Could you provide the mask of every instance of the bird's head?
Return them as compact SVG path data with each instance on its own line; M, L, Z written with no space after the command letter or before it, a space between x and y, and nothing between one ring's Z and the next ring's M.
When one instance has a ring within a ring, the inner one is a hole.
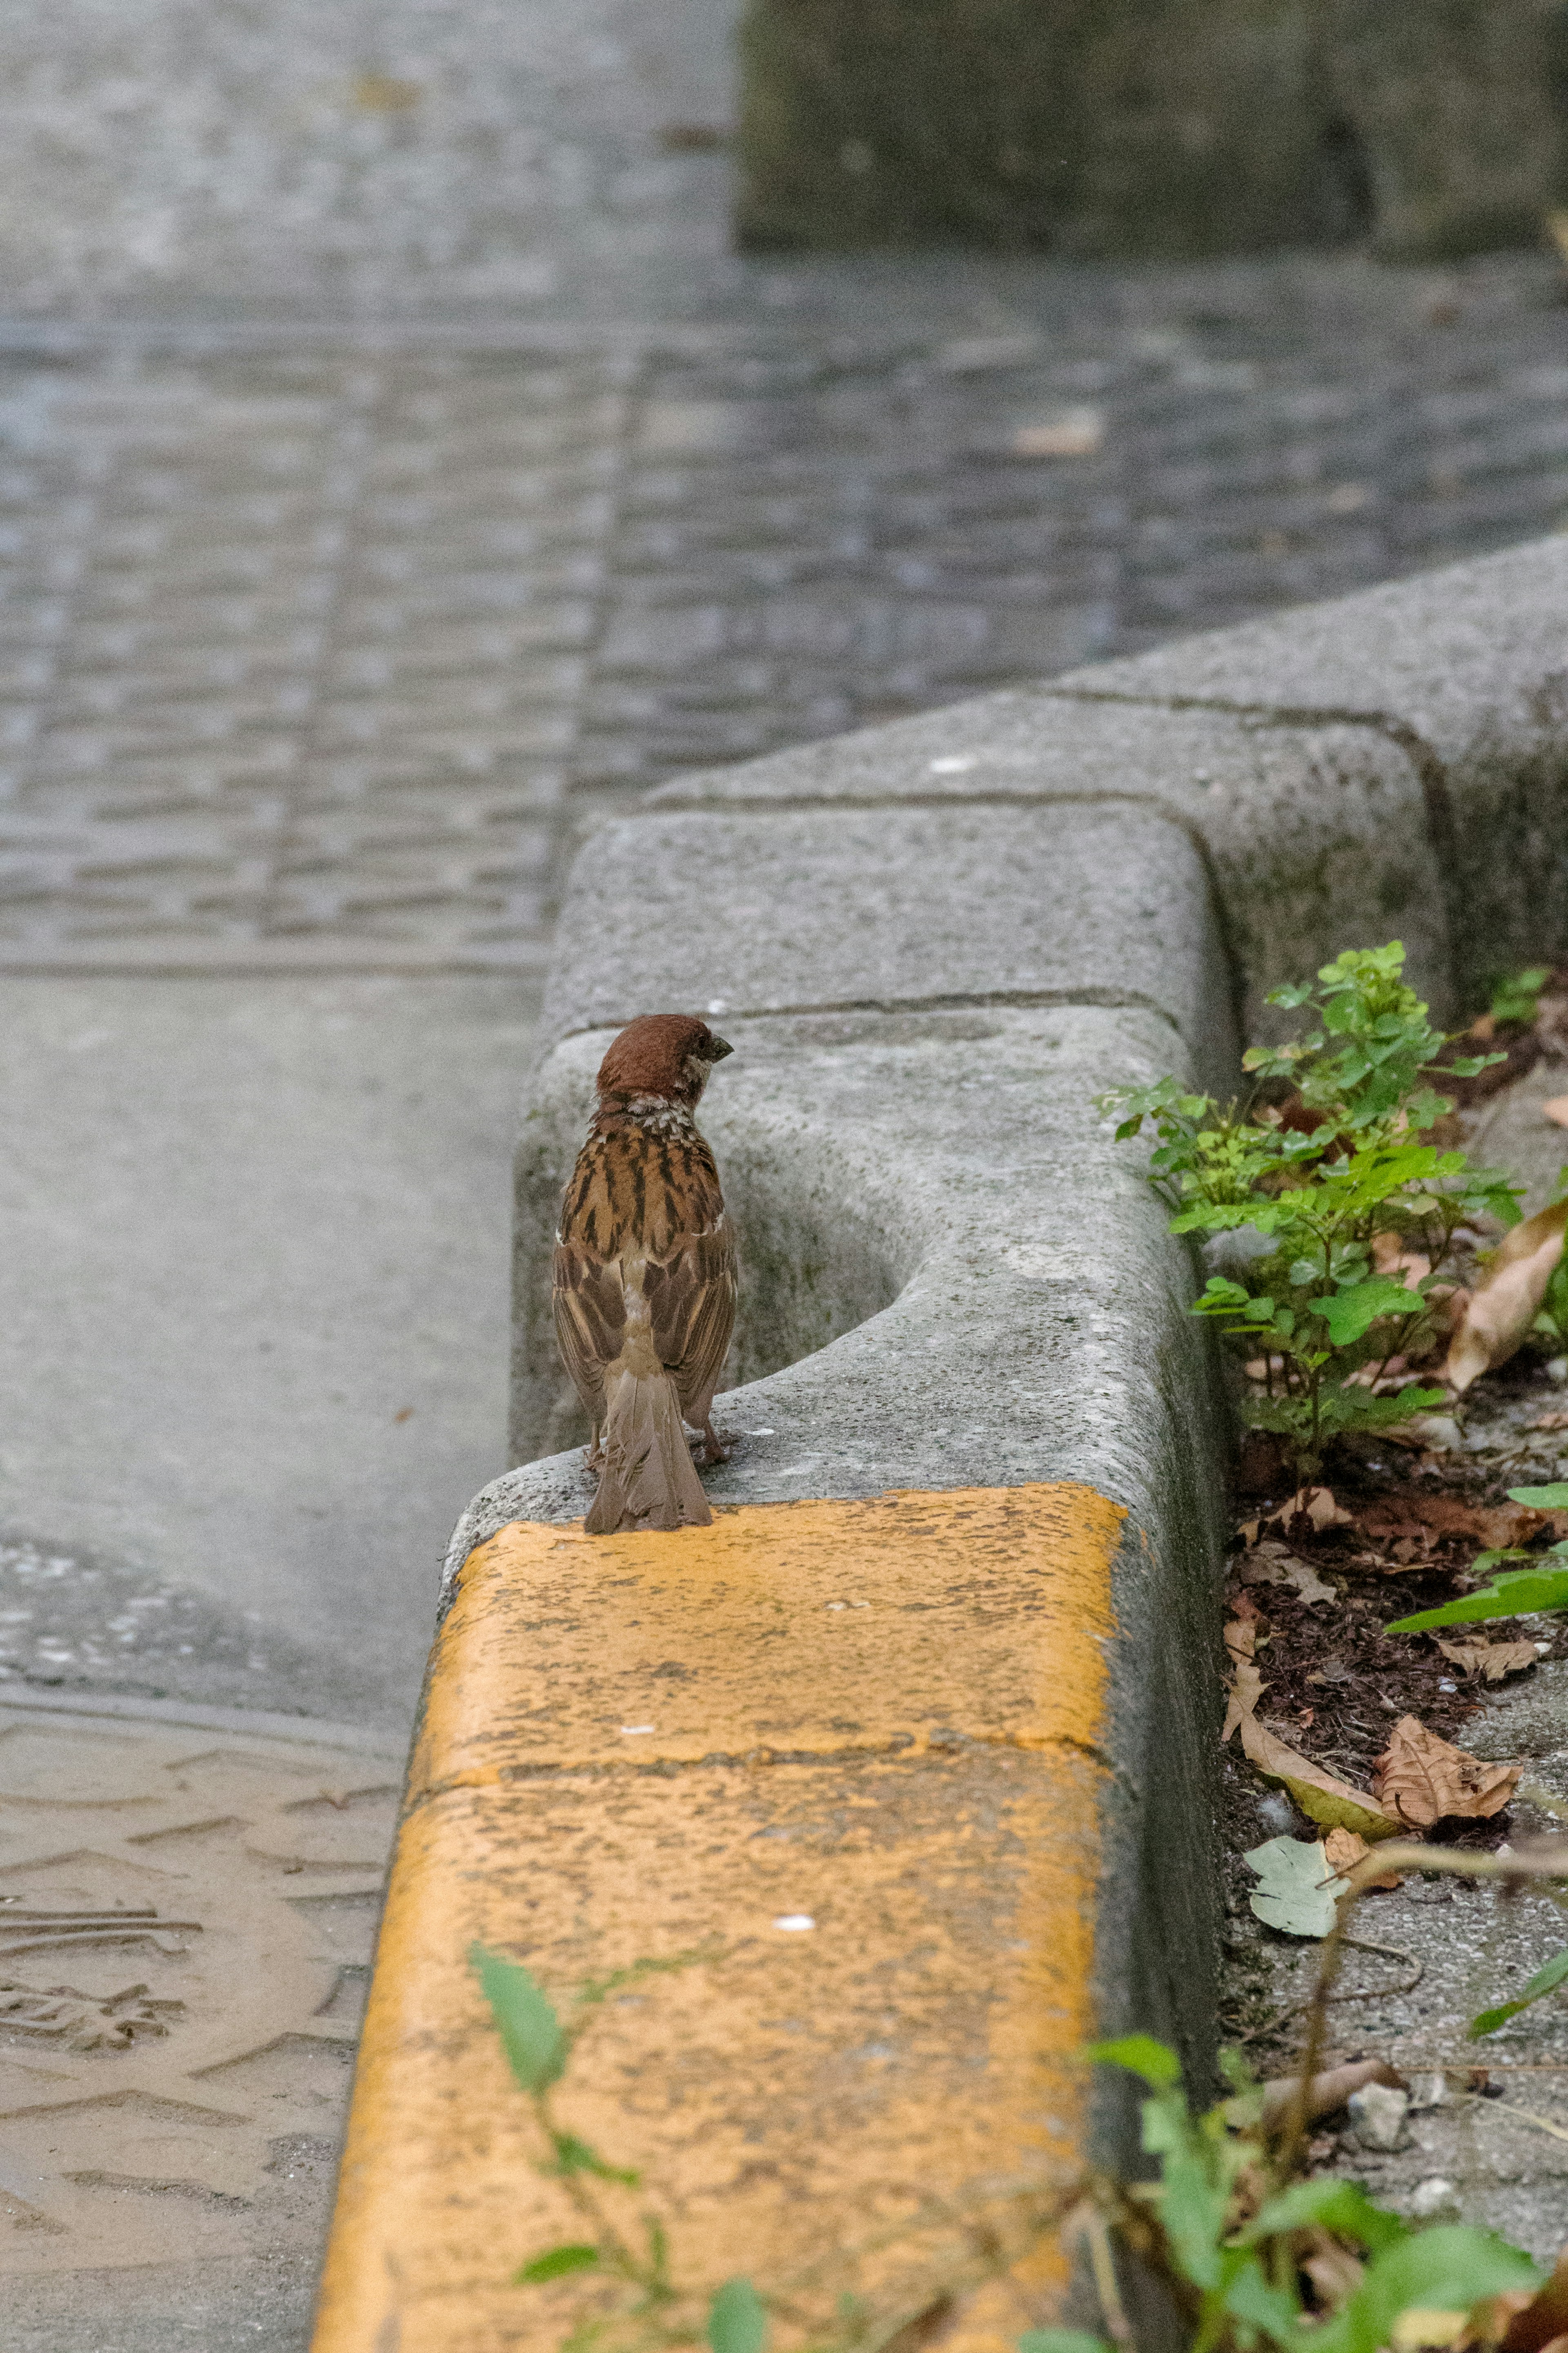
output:
M679 1014L656 1014L637 1018L616 1037L605 1057L596 1078L598 1094L625 1100L649 1099L691 1107L699 1102L713 1065L733 1050L698 1017Z

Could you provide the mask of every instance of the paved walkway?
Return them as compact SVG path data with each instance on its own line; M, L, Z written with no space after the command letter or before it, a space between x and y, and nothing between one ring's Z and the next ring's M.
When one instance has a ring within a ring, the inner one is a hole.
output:
M473 33L498 58L468 164L423 164L396 54L378 76L340 58L358 159L314 202L252 147L248 245L199 172L180 174L214 90L204 15L175 72L55 98L68 139L36 154L37 81L3 169L30 174L0 332L0 1676L405 1725L426 1643L436 1562L456 1513L503 1465L508 1151L562 870L584 824L653 782L1528 537L1568 519L1568 306L1545 254L1393 273L1348 256L1152 271L958 256L740 260L725 249L728 0L587 0L571 21L521 1ZM46 2353L302 2341L309 2265L144 2275L106 2337L91 2277L29 2287L16 2342ZM289 4L290 105L306 106L336 21ZM78 235L68 152L102 216Z
M298 219L296 304L282 306L279 236L218 248L189 185L169 215L163 277L72 279L59 238L15 295L47 311L0 329L0 1029L12 1117L3 1168L11 1240L0 1267L0 1537L13 1667L399 1719L416 1687L433 1557L468 1491L501 1467L507 1144L561 872L585 823L675 770L732 760L1535 534L1568 515L1568 301L1545 253L1393 272L1350 256L1121 271L992 256L740 259L726 250L727 161L703 142L725 113L727 0L687 0L650 24L624 0L597 0L572 40L522 21L508 67L537 169L498 165L519 259L510 280L476 276L475 185L455 178L452 263L404 237L401 272L375 274L374 206L416 203L386 92L361 177L334 183L318 234ZM171 1581L219 1613L185 1649L107 1639L103 1616ZM329 229L354 266L325 275ZM57 1560L42 1611L34 1554Z

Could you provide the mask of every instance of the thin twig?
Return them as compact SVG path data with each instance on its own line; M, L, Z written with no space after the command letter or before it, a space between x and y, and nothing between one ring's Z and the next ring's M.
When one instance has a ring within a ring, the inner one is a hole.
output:
M1098 2206L1087 2200L1081 2209L1078 2232L1087 2242L1093 2279L1106 2332L1115 2345L1135 2353L1135 2340L1120 2294L1107 2220Z

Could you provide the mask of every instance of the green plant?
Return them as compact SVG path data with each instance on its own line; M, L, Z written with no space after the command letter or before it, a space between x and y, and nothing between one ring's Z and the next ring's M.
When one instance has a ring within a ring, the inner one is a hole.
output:
M1443 1605L1388 1623L1389 1632L1424 1632L1442 1628L1568 1609L1568 1539L1560 1540L1543 1551L1532 1552L1522 1546L1481 1551L1471 1566L1483 1576L1495 1571L1500 1564L1515 1562L1530 1564L1498 1576L1486 1587ZM1542 1512L1568 1512L1568 1481L1535 1487L1520 1487L1507 1491L1511 1501Z
M1284 1437L1302 1474L1315 1472L1329 1443L1348 1430L1379 1431L1443 1402L1444 1392L1408 1382L1393 1394L1379 1393L1394 1367L1418 1357L1436 1339L1437 1310L1459 1229L1477 1216L1517 1223L1516 1190L1501 1172L1471 1169L1465 1154L1419 1141L1453 1104L1427 1082L1447 1039L1427 1023L1427 1008L1402 980L1405 950L1397 941L1376 950L1347 952L1320 970L1317 986L1276 989L1268 1002L1308 1014L1304 1035L1286 1044L1249 1050L1243 1061L1260 1089L1245 1103L1222 1105L1172 1078L1100 1097L1100 1108L1121 1114L1117 1137L1137 1135L1147 1117L1158 1135L1149 1178L1172 1211L1171 1230L1210 1239L1235 1233L1245 1247L1230 1271L1212 1274L1193 1312L1212 1319L1257 1369L1244 1401L1248 1422ZM1471 1075L1497 1056L1449 1064L1455 1075ZM1263 1087L1288 1090L1284 1102L1265 1100Z
M1263 2094L1232 2066L1240 2091L1199 2116L1190 2113L1174 2053L1144 2035L1096 2046L1086 2055L1135 2072L1150 2089L1142 2109L1143 2147L1159 2160L1158 2179L1122 2193L1132 2213L1121 2219L1123 2234L1152 2256L1175 2289L1191 2325L1190 2353L1245 2353L1245 2348L1271 2346L1288 2353L1374 2353L1390 2343L1394 2322L1412 2308L1465 2316L1488 2298L1533 2290L1542 2277L1530 2258L1485 2230L1449 2225L1420 2231L1372 2201L1361 2184L1334 2179L1287 2179L1293 2151L1258 2138ZM1320 2295L1310 2312L1303 2295L1302 2262L1338 2252L1333 2269L1343 2293ZM1253 2126L1252 2137L1235 2129L1239 2117Z
M665 2232L652 2213L642 2216L646 2253L605 2212L600 2187L640 2188L636 2172L609 2165L558 2120L552 2101L589 2012L613 1990L703 1956L636 1965L582 1989L566 2022L525 1968L476 1946L471 1957L516 2078L531 2103L546 2155L541 2168L562 2184L581 2217L585 2235L542 2251L512 2274L517 2284L542 2285L579 2275L595 2298L564 2339L563 2353L765 2353L773 2322L783 2322L802 2353L883 2353L923 2319L949 2310L963 2289L1008 2272L1020 2255L1049 2235L1087 2243L1108 2334L1035 2327L1019 2336L1016 2353L1126 2353L1135 2344L1118 2291L1112 2237L1164 2279L1190 2324L1192 2353L1378 2353L1401 2313L1435 2307L1457 2319L1490 2296L1528 2297L1541 2276L1528 2258L1484 2231L1442 2226L1420 2230L1380 2208L1354 2182L1298 2179L1303 2116L1266 2123L1266 2093L1232 2057L1230 2096L1200 2116L1190 2112L1174 2052L1146 2034L1093 2045L1081 2057L1133 2072L1146 2084L1142 2143L1158 2167L1152 2180L1129 2184L1098 2173L1024 2193L997 2191L969 2220L966 2254L930 2283L919 2306L879 2312L852 2294L841 2294L826 2328L803 2316L789 2289L773 2293L735 2275L710 2292L677 2285ZM1339 1935L1355 1894L1343 1899L1319 1982L1324 1999ZM1506 1867L1489 1857L1461 1858L1461 1868L1501 1876ZM832 2250L819 2274L852 2251ZM1321 2002L1314 2010L1313 2037L1321 2037ZM895 2232L867 2243L886 2250Z
M1531 1024L1536 1019L1539 997L1552 976L1550 967L1533 967L1510 976L1500 976L1493 983L1489 1008L1492 1021L1500 1023Z

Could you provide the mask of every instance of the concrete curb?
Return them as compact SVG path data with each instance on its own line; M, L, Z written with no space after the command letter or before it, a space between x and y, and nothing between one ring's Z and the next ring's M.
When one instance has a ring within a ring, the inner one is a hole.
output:
M1568 943L1568 543L1556 542L673 786L595 839L575 867L517 1163L517 1451L560 1448L485 1490L457 1530L366 2035L318 2337L319 2353L554 2342L561 2331L498 2281L561 2213L534 2201L497 2253L500 2213L534 2191L508 2123L505 2073L459 1957L474 1934L518 1953L554 1985L669 1946L668 1859L698 1892L679 1926L735 1935L704 1996L728 2020L729 2096L703 2128L735 2165L694 2171L679 2086L708 2080L703 2005L670 2008L584 2066L584 2099L671 2190L687 2238L721 2278L741 2246L783 2261L894 2196L900 2126L926 2179L962 2197L976 2174L958 2121L965 2101L987 2116L1002 2168L1131 2155L1126 2101L1073 2091L1065 2054L1089 2021L1173 2038L1201 2082L1212 2060L1215 1930L1211 1856L1215 1589L1227 1419L1204 1328L1186 1314L1194 1273L1143 1183L1142 1147L1115 1145L1089 1099L1106 1085L1173 1069L1224 1086L1268 985L1397 932L1441 1015L1489 968ZM669 1003L712 1010L736 1046L703 1109L742 1243L742 1316L720 1419L744 1436L709 1487L779 1626L733 1619L730 1585L690 1536L585 1541L574 1528L588 1494L548 1330L549 1240L607 1034L634 1013ZM858 1974L817 1937L812 2031L794 2048L777 2020L807 1999L781 1959L750 1860L753 1838L778 1836L845 1905ZM1016 1875L1021 1821L968 1781L1000 1745L1021 1758L1035 1833L1092 1853L1091 1938L1067 1881L1037 1901ZM872 1894L900 1875L951 1891L965 1919L939 1999L925 1975L920 1923ZM997 2353L1061 2294L1050 2264L1000 2303L966 2305L947 2343ZM933 1611L971 1666L995 1635L1029 1672L949 1688L928 1647ZM839 1607L867 1606L881 1632L873 1661L839 1690L829 1636ZM1009 1956L1079 1955L1054 2026ZM949 1773L947 1831L898 1831L934 1750ZM864 1804L871 1739L889 1846L846 1834ZM938 2087L945 2155L900 2105L909 2082ZM1068 1678L1080 1713L1037 1739L1039 1693ZM876 1979L887 2073L866 2073L866 1982ZM808 1790L756 1797L756 1762L815 1777ZM689 1598L708 1588L733 1639L704 1640ZM568 1831L541 1776L586 1793ZM805 1556L790 1532L811 1509L830 1515ZM838 2126L826 2147L816 2099L831 2076ZM820 1682L826 1733L801 1735Z

